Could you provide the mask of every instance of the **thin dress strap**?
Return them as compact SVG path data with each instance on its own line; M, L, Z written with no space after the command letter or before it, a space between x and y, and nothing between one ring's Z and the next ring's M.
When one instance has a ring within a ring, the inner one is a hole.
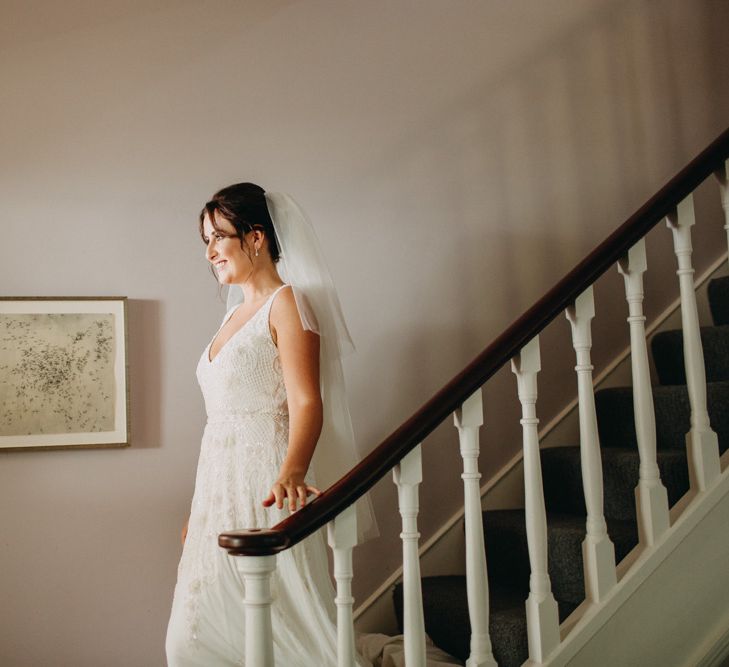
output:
M275 297L281 289L289 285L285 283L284 283L275 290L274 291L268 298L268 300L266 304L265 303L265 307L268 311L272 306L272 304Z
M268 298L267 302L261 308L263 318L268 324L270 311L272 307L273 302L276 296L280 290L289 285L285 283L277 288Z

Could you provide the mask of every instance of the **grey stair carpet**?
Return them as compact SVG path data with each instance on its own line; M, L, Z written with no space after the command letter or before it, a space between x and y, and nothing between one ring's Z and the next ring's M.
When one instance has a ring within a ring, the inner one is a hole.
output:
M495 659L501 667L521 666L528 658L525 605L529 592L529 568L524 509L483 512L483 519L490 593L490 613L489 626ZM562 622L585 598L581 545L585 535L586 515L582 485L580 451L574 442L543 450L541 454L543 482L547 514L549 573ZM638 543L634 490L638 481L639 458L634 423L632 387L603 389L595 395L603 472L604 508L609 535L615 547L617 563ZM671 506L689 489L685 436L690 427L690 408L685 381L681 331L658 333L651 342L651 349L661 385L653 387L657 437L657 459L663 483ZM710 308L715 326L701 328L707 375L707 403L712 428L717 432L721 453L729 447L729 281L729 277L711 280L708 289ZM465 662L469 654L470 635L465 576L423 577L422 584L426 632L439 647ZM402 583L392 592L400 633L403 627Z
M543 449L541 455L546 510L552 512L586 515L584 500L581 469L580 450L578 446ZM601 449L604 484L604 513L606 518L636 522L636 511L634 491L639 479L639 455L636 448L622 448L612 447ZM657 450L657 459L662 481L667 490L670 507L688 491L689 485L686 454L684 450Z
M508 589L522 591L521 608L528 594L529 576L529 566L524 509L484 511L483 518L489 580L494 587L503 587L508 584ZM550 512L548 523L549 572L554 595L557 600L576 606L585 598L582 570L581 545L585 535L586 516L577 514L566 514ZM617 563L637 544L637 530L635 522L607 519L608 532L615 545Z
M629 447L637 450L637 441L635 432L632 387L606 389L598 391L595 396L599 435L602 448L619 447ZM656 420L657 442L658 449L685 450L685 434L690 430L690 407L687 390L685 386L656 386L652 388ZM722 453L729 443L729 381L707 383L707 407L712 428L717 432Z
M686 380L683 350L683 333L679 330L659 333L654 336L651 342L651 348L660 383L664 385L685 385ZM702 327L700 331L704 357L706 378L709 382L729 379L729 325L724 326Z

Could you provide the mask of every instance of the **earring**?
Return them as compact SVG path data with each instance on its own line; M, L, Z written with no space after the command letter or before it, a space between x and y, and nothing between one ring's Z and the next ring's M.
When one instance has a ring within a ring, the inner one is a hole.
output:
M258 248L256 248L255 255L256 257L259 256L259 252Z

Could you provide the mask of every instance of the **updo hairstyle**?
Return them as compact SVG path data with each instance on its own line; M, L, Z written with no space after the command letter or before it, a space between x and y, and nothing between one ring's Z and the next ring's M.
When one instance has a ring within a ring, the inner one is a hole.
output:
M268 248L271 258L274 263L278 262L280 254L276 240L272 221L267 206L264 189L254 183L238 183L224 188L215 193L211 199L204 206L199 215L199 229L201 237L205 243L205 238L203 225L206 212L215 229L225 236L231 235L217 226L216 213L234 226L242 247L245 234L256 229L262 230L268 242Z

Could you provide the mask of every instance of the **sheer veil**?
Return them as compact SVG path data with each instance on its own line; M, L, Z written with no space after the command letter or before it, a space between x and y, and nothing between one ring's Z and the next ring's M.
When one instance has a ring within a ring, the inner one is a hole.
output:
M277 269L282 280L292 287L303 327L320 335L320 384L323 406L323 426L312 462L316 482L323 491L340 478L360 460L355 441L347 398L341 358L355 350L354 345L348 330L334 284L314 229L307 215L289 194L268 192L265 195L280 253ZM360 542L380 535L368 492L356 502L358 536ZM236 285L231 285L228 292L227 304L228 310L243 301L243 291Z

